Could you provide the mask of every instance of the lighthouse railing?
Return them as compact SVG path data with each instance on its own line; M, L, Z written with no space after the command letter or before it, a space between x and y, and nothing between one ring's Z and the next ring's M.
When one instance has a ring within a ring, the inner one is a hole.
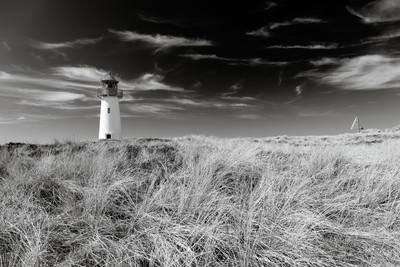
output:
M123 90L115 88L99 88L101 89L97 89L97 96L101 98L101 97L108 96L117 96L118 98L122 98L123 96Z

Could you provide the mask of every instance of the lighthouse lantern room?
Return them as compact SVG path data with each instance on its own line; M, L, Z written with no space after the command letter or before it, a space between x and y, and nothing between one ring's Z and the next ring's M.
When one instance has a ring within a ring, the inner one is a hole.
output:
M106 76L101 79L102 84L102 88L97 90L97 95L101 100L100 118L99 131L99 139L122 139L121 124L119 106L119 101L123 96L123 90L118 89L118 85L119 81L114 78L110 71Z

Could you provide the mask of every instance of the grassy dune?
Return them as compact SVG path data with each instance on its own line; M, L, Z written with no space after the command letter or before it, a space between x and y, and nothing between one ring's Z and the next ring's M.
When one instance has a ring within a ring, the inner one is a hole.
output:
M45 145L10 144L0 147L0 266L291 266L400 266L400 142L397 135L389 134L365 134L331 137L281 137L265 139L220 139L195 136L166 140L133 140L105 142L68 142Z

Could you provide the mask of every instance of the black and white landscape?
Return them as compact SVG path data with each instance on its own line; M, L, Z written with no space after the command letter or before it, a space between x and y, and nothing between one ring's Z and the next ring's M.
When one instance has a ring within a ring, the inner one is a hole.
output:
M399 116L400 112L400 0L372 0L178 1L0 0L0 267L45 266L134 266L138 267L267 266L400 266L400 182L399 178L400 136Z

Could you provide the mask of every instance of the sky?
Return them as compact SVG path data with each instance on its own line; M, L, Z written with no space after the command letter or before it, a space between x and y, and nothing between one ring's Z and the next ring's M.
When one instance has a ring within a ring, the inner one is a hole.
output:
M331 135L349 132L354 117L358 115L365 128L389 128L399 124L400 104L400 0L343 0L209 1L205 0L179 1L147 1L0 0L0 143L13 142L51 142L55 140L96 140L98 133L100 101L96 96L96 89L101 86L100 78L110 70L120 78L119 88L124 90L124 98L120 100L123 134L125 138L146 137L170 137L194 134L224 137L259 137L279 135Z

